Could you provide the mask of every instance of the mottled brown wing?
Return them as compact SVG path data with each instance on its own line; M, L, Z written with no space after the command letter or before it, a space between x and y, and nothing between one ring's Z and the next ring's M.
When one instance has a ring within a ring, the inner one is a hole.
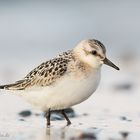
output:
M71 52L67 52L60 55L59 56L59 57L52 59L49 61L43 63L30 72L24 79L16 82L17 83L6 85L0 86L1 89L14 90L22 90L36 86L38 87L47 86L51 84L57 80L55 79L57 79L64 75L64 74L67 70L67 66L70 61L72 58Z
M64 74L67 70L67 66L69 61L62 58L57 58L53 59L44 63L43 63L35 69L28 74L25 78L26 79L31 79L31 84L32 82L31 86L47 86L53 83L54 81L55 83L55 80L63 75L64 75Z
M11 90L22 90L26 88L24 87L27 87L31 82L31 81L27 79L25 80L21 80L16 82L12 84L2 85L1 84L0 89Z
M72 51L69 51L62 54L61 54L56 58L52 59L49 61L43 63L30 72L24 79L16 82L12 84L4 85L0 86L0 89L13 90L22 90L33 87L33 86L37 86L41 87L43 86L47 86L51 84L56 81L56 79L60 78L67 70L67 66L69 62L73 59L72 55Z

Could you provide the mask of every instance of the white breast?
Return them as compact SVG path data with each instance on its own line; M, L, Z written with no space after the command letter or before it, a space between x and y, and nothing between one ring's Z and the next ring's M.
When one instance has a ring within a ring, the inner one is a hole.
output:
M50 86L38 89L30 90L22 94L24 98L34 105L40 109L44 111L46 111L50 108L53 110L68 108L69 107L80 103L87 99L88 97L92 95L93 92L97 89L100 79L100 70L97 70L99 71L94 72L87 76L83 76L75 78L75 76L66 75L64 76L55 83Z

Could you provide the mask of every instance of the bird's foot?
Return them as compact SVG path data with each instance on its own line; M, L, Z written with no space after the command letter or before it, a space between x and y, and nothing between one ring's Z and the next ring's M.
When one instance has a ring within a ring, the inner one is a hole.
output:
M71 121L68 121L67 124L67 126L70 126L72 124Z

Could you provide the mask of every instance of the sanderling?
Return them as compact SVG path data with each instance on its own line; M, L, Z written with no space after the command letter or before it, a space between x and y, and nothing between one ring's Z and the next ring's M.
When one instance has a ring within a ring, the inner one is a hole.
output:
M12 84L4 85L0 86L0 89L8 90L9 91L26 99L30 103L46 113L47 125L50 126L50 119L51 111L60 111L67 121L67 125L70 125L71 123L64 110L65 109L82 102L89 98L93 94L97 88L99 84L100 80L100 73L102 64L108 65L118 70L120 69L109 60L107 59L105 46L99 41L94 39L90 39L88 40L84 40L79 43L75 48L69 51L65 52L50 60L43 63L30 72L25 78Z

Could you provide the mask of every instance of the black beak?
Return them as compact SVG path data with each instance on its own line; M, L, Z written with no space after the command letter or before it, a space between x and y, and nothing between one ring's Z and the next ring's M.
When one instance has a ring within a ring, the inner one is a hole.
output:
M103 60L104 64L105 64L114 68L117 70L120 70L119 67L118 67L109 60L106 58Z

